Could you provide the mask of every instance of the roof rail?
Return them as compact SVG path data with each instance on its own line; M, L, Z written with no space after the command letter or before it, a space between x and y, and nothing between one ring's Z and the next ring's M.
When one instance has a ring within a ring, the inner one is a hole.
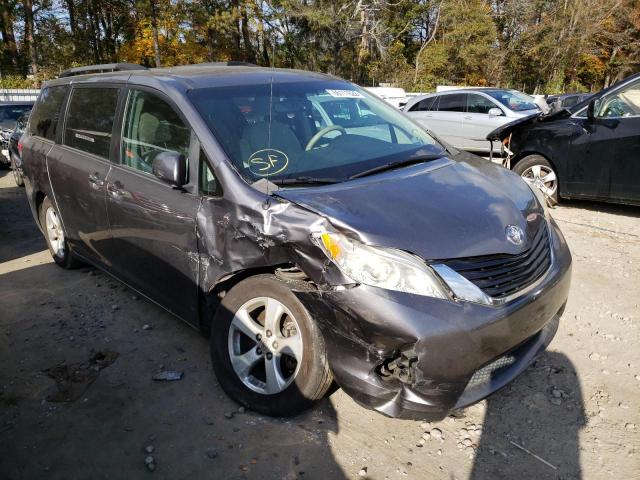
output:
M236 66L240 66L257 67L258 65L249 62L230 60L232 61L221 61L207 62L195 64L180 65L173 67L167 67L170 68L180 68L184 67L186 68L193 67L206 67L208 66L213 67Z
M118 71L147 70L147 67L130 63L111 63L109 64L105 64L91 65L73 68L63 71L59 76L59 78L68 77L79 75L98 73L114 72Z

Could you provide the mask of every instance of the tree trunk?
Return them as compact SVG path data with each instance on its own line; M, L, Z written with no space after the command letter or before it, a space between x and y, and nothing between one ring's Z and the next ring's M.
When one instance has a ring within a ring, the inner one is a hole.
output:
M79 36L78 25L74 0L67 0L65 1L69 18L69 24L72 36L74 51L76 55L80 52L80 45Z
M0 23L3 40L3 47L6 57L8 57L12 66L16 68L18 67L18 53L13 26L13 5L8 0L0 0ZM10 72L14 74L18 72Z
M25 43L29 53L31 72L35 76L38 72L37 57L34 39L34 26L33 7L32 0L24 0L23 2L25 21Z
M151 23L152 29L153 43L155 58L155 62L157 68L161 67L161 60L160 56L159 43L157 21L157 16L155 0L150 0L151 14Z
M256 63L256 55L252 45L250 36L249 27L248 23L249 23L247 11L246 6L243 4L241 7L242 29L242 34L243 40L246 59L247 61L252 63Z

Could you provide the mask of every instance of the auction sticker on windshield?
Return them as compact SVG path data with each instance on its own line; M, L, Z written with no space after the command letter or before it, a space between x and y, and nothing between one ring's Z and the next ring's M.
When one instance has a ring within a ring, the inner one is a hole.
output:
M326 89L326 92L330 95L334 97L341 98L365 98L360 92L353 90L342 90L330 89Z
M250 171L257 176L263 176L274 175L280 173L286 169L288 165L288 157L284 152L274 149L263 149L253 153L248 160L248 166Z

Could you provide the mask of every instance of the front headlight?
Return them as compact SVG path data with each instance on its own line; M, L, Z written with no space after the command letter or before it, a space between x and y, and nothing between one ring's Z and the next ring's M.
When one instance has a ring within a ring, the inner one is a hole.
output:
M438 277L428 266L415 256L399 250L369 246L336 233L323 232L312 236L314 241L323 251L340 269L344 274L356 283L392 290L445 299L450 298L445 288Z

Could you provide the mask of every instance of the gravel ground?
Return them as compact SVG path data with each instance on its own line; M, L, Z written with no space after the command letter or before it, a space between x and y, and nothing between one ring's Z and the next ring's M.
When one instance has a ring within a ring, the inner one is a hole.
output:
M113 279L90 268L66 272L53 264L28 209L23 190L13 186L10 171L0 170L0 479L90 479L105 478L337 479L347 478L486 479L564 479L640 479L640 209L583 202L566 203L552 211L568 239L574 258L573 288L559 331L550 347L523 376L487 400L466 410L461 416L433 424L389 419L359 407L340 390L305 415L287 419L273 419L243 411L223 394L210 369L207 339ZM163 369L185 372L179 381L157 382L151 378ZM62 396L57 383L69 388Z

